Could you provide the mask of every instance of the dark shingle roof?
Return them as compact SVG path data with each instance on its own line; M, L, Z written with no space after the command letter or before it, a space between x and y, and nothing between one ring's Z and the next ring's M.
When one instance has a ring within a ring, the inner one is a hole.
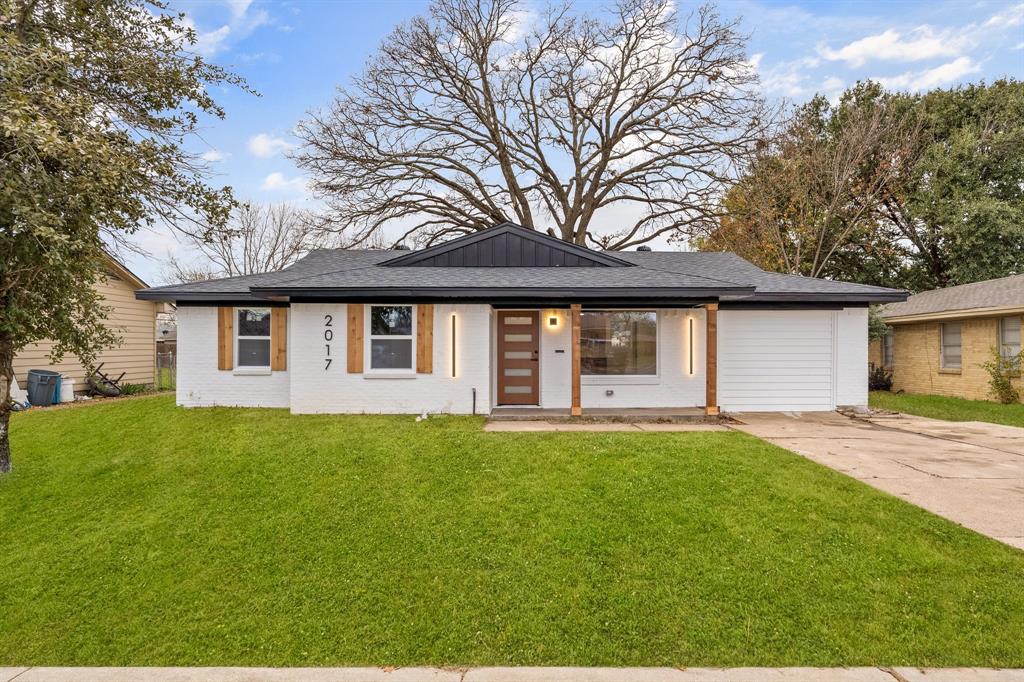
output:
M912 295L906 301L888 304L881 309L882 318L890 318L917 315L925 315L957 311L968 311L976 309L1012 307L1024 307L1024 274L928 291Z
M626 262L617 267L458 267L383 265L397 256L394 250L333 250L316 250L290 267L277 272L142 289L139 298L186 301L224 301L290 297L307 298L331 295L339 298L386 294L390 291L403 296L479 297L542 294L595 297L703 297L726 301L751 300L755 301L862 302L904 300L905 293L897 290L766 272L734 254L713 252L615 252L615 259ZM544 236L557 245L558 240Z

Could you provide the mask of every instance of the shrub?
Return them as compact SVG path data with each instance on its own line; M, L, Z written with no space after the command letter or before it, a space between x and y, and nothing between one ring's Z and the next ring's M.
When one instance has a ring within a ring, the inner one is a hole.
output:
M892 372L881 366L877 366L872 363L869 373L869 390L876 391L882 390L886 391L890 391L892 387Z
M120 386L121 391L121 395L131 395L143 393L152 390L151 386L146 384L135 384L127 383Z
M1013 404L1019 402L1020 398L1019 391L1013 386L1012 378L1020 376L1021 365L1024 358L1024 350L1013 356L1003 356L997 347L993 347L991 351L992 359L978 365L989 374L989 385L992 396L999 402L1003 404Z

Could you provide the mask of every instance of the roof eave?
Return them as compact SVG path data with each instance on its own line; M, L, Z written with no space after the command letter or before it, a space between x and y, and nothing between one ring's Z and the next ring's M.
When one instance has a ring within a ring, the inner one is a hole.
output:
M882 313L881 318L888 324L896 324L925 322L937 320L1002 316L1019 314L1024 315L1024 305L1012 305L1010 306L1000 306L977 308L970 308L929 312L921 313L897 315Z

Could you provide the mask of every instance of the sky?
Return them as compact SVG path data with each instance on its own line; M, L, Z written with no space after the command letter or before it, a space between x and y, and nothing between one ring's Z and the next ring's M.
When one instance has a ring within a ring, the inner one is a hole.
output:
M329 106L337 87L348 83L395 25L424 12L428 3L415 0L293 0L276 2L255 0L171 0L171 9L184 12L200 37L195 51L245 77L259 97L232 87L213 92L228 114L224 120L206 120L194 148L210 163L213 184L233 186L238 199L264 202L310 202L304 179L286 154L296 143L292 129L310 111ZM750 0L724 0L716 4L723 18L741 17L741 28L750 35L748 52L759 73L765 96L800 104L819 92L833 98L859 79L873 78L892 90L917 91L1009 76L1024 80L1024 2L985 0L911 2L907 1L773 2ZM164 282L164 263L170 254L190 263L200 260L168 230L139 232L134 241L149 254L127 256L128 266L151 285ZM605 3L576 1L577 8L599 10ZM695 8L697 4L678 1L679 11Z

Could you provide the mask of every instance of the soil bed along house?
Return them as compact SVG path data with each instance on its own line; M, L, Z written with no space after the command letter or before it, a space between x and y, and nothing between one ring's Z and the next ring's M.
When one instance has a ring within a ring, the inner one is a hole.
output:
M508 223L420 251L320 250L281 272L146 289L136 294L142 299L175 302L178 307L178 404L287 407L294 413L488 413L506 408L534 408L580 415L591 409L670 408L697 412L787 410L821 410L867 405L867 307L869 303L905 300L905 292L885 288L769 273L730 253L593 251Z

